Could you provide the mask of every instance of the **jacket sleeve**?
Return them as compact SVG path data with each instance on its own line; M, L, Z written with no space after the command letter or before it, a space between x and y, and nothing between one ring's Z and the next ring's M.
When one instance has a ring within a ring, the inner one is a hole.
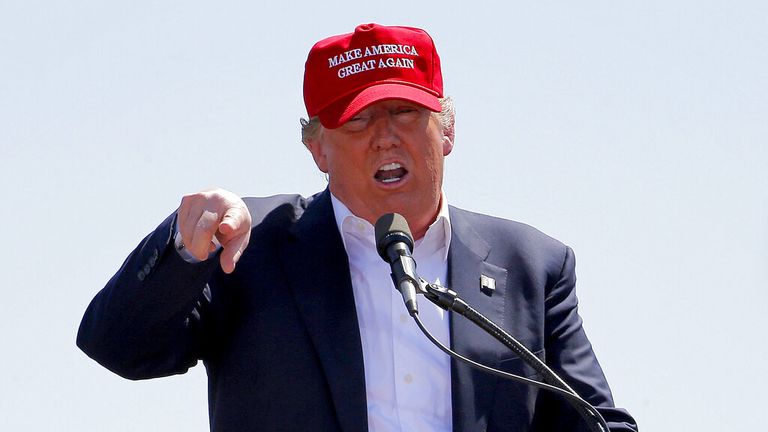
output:
M638 431L636 423L626 410L615 408L611 393L604 375L582 326L582 319L578 314L575 290L575 258L572 250L566 246L565 256L560 274L557 280L549 286L545 300L546 315L545 330L546 338L545 343L546 363L584 399L597 408L608 424L610 431ZM534 421L534 430L549 431L589 431L588 427L575 410L562 397L542 390L537 398Z
M183 373L196 364L203 350L204 330L200 319L210 299L207 281L218 266L218 259L212 258L201 263L191 264L184 261L173 247L175 211L138 245L107 284L95 297L87 308L78 331L77 344L86 354L110 370L125 378L140 379Z

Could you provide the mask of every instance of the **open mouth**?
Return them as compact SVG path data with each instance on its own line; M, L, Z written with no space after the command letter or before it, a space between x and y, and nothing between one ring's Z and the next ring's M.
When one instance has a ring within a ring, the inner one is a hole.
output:
M382 165L377 171L374 176L376 180L380 182L385 184L394 183L400 180L407 175L408 171L398 163L387 163L389 164Z

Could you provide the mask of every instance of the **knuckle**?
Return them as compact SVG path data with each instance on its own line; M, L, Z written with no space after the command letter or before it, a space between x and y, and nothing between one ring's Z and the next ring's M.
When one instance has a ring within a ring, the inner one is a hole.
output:
M187 193L182 196L182 202L186 202L198 200L201 195L201 192L195 192L193 193Z

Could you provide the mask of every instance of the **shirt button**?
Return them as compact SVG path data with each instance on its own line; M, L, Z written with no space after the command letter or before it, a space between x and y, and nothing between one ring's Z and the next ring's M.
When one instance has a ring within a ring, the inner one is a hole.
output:
M399 318L401 323L403 323L407 322L408 318L408 315L404 313L401 313Z
M413 378L411 374L406 374L404 377L405 384L406 383L411 383L413 380Z

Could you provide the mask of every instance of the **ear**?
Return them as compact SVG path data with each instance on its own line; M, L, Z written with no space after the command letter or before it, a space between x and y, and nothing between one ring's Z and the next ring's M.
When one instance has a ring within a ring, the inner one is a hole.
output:
M315 138L307 141L305 144L307 148L311 153L318 169L324 173L328 174L328 168L327 157L324 150L324 144L322 136L319 136Z
M443 156L448 156L451 152L453 148L454 144L455 130L454 125L455 127L455 122L452 118L452 120L449 127L443 129L443 138L442 142L443 152Z

